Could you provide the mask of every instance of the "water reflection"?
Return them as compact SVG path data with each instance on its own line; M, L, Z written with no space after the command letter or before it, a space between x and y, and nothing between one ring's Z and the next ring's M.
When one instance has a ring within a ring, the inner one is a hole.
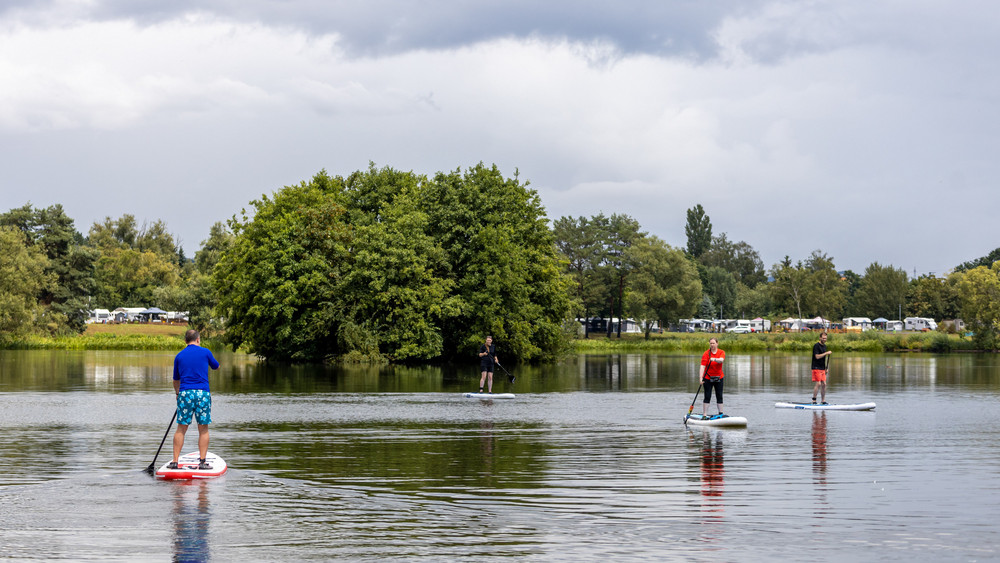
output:
M254 356L218 351L222 368L210 375L213 392L233 394L264 393L272 394L465 392L478 386L478 369L465 363L428 366L359 366L291 365L259 362ZM98 390L116 393L138 390L169 390L174 352L116 351L31 351L0 351L0 391L29 390ZM582 354L555 365L511 365L509 369L519 377L513 385L504 377L498 379L499 391L522 394L558 391L629 391L651 389L693 391L697 385L698 356L689 354L629 354ZM830 383L833 392L856 389L900 390L914 385L955 387L972 377L979 386L1000 385L1000 370L993 369L991 354L956 354L935 356L928 354L909 353L905 354L841 354L831 362ZM732 354L727 358L727 388L738 394L764 388L810 388L808 354L767 353L750 355Z
M173 508L172 512L174 533L173 538L174 552L172 560L176 563L205 562L210 560L209 526L211 517L208 489L213 484L208 481L194 480L172 482L167 485L172 488Z
M827 467L827 420L825 411L813 411L813 416L811 436L812 444L812 463L814 475L814 482L819 486L822 491L826 491L827 479L826 481Z

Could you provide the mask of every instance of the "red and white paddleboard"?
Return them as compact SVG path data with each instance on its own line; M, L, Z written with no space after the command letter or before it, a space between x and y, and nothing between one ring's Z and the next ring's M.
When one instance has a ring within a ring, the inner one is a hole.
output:
M156 478L167 480L184 480L213 478L223 475L227 470L227 464L222 458L211 452L207 453L206 461L212 468L204 471L199 469L199 452L195 451L181 456L178 460L177 469L167 469L169 461L157 470L155 474Z

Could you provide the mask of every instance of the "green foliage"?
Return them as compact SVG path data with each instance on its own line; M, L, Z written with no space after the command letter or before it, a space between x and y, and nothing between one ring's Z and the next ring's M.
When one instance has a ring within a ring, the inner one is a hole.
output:
M906 309L909 315L939 319L956 319L961 313L961 297L958 286L964 274L960 273L953 273L945 278L938 278L934 276L922 276L910 282L907 289L906 301L907 305Z
M432 181L412 173L372 167L341 179L322 172L311 180L251 203L257 208L253 217L234 218L229 224L235 236L213 270L213 279L220 296L218 313L228 320L226 338L268 359L312 361L328 358L408 361L471 355L486 333L492 334L504 350L524 360L555 354L565 346L562 323L569 313L569 280L560 273L553 239L536 194L514 179L504 179L497 169L479 165L464 172L440 173Z
M155 291L159 288L175 286L181 282L178 254L173 238L162 221L156 221L153 225L139 229L134 216L127 214L116 220L106 217L103 222L92 224L88 237L89 244L99 253L95 266L95 287L91 306L111 309L121 306L149 306L153 303Z
M736 318L738 314L734 306L737 294L738 286L737 282L731 273L720 267L714 267L700 268L702 286L705 295L710 297L711 301L722 317Z
M523 359L550 359L565 349L566 339L562 328L563 320L570 315L572 280L564 274L556 253L556 244L538 195L516 179L505 179L496 168L480 164L464 172L440 173L421 188L421 208L429 217L428 230L433 239L446 253L447 275L455 280L453 298L447 305L454 312L442 321L445 354L451 357L472 355L487 334L494 336L499 348Z
M42 325L46 322L44 317L45 309L38 303L38 296L41 292L50 288L55 281L55 274L47 273L49 262L38 245L30 245L24 233L15 227L3 226L0 230L0 335L18 335L27 333L37 326Z
M955 267L955 272L963 273L981 266L988 268L990 268L995 262L1000 261L1000 246L984 256L961 264Z
M579 311L577 315L587 318L600 311L605 302L605 297L608 292L601 269L606 255L604 244L607 222L607 218L602 214L592 218L580 217L576 219L565 217L558 219L553 226L553 233L561 259L565 260L567 271L575 283L574 294L576 301L574 308Z
M872 318L884 317L889 318L896 318L899 305L906 302L906 295L908 286L907 275L904 270L890 266L882 266L878 262L874 262L866 268L864 276L860 281L855 297L856 311L857 315Z
M46 274L54 276L54 282L41 287L36 299L44 309L43 313L45 329L51 332L82 332L85 326L89 297L94 287L94 263L98 254L82 244L83 238L74 227L74 222L65 213L61 205L55 205L42 209L32 208L29 203L22 207L0 215L0 224L15 227L23 233L28 244L40 248L47 258Z
M995 349L997 345L997 339L1000 332L1000 262L994 262L991 267L980 266L967 271L957 286L964 298L962 310L962 316L967 328L973 332L976 344L983 349Z
M251 353L278 360L318 360L336 351L336 324L347 305L339 297L337 290L349 265L349 230L343 219L344 208L335 200L343 184L320 173L311 182L285 188L270 198L266 195L250 203L257 209L251 218L244 212L241 219L232 218L230 227L235 236L231 246L223 252L213 271L213 282L219 295L218 311L227 321L226 339L236 348L244 347Z
M674 249L653 235L637 240L628 250L628 261L633 265L634 271L626 299L626 310L632 317L642 321L648 339L653 321L660 321L661 326L675 322L682 317L689 317L695 312L702 290L696 269L681 250Z
M699 261L706 266L720 268L731 274L737 282L751 288L755 287L766 280L762 261L757 251L750 245L744 241L734 242L728 240L726 233L722 233L718 236L712 238L711 247L699 257Z
M695 207L687 210L687 219L685 229L685 233L687 237L687 251L690 256L694 258L699 258L711 247L712 239L712 227L710 219L701 205L697 204Z
M744 318L766 317L771 314L774 309L771 292L767 284L760 284L753 288L749 288L742 284L737 284L736 295L733 306L735 311L740 311Z
M771 286L775 308L782 313L792 314L799 318L807 318L819 315L829 319L841 319L847 300L848 283L836 272L832 259L817 249L810 256L804 264L801 260L793 266L788 256L780 263L773 266L772 271L775 281Z

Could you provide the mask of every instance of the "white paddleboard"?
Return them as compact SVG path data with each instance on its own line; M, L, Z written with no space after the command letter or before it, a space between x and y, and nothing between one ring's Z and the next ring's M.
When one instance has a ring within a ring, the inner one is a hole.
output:
M198 469L200 452L196 451L180 456L177 469L168 469L169 459L155 474L156 478L167 480L180 480L203 479L218 477L226 472L228 468L227 464L222 458L211 452L207 453L206 461L212 468L208 470Z
M802 403L779 402L775 403L775 408L787 408L807 410L834 410L863 411L874 410L876 406L874 402L851 404L822 404Z
M747 419L743 417L724 415L720 417L716 415L710 415L692 414L686 419L686 423L701 426L730 427L746 427L748 423Z
M464 398L492 399L514 399L515 395L511 393L476 393L470 392L464 394Z

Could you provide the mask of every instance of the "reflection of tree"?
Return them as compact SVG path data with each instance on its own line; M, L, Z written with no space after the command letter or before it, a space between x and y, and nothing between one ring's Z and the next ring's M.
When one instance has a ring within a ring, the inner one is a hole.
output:
M816 483L826 486L827 458L827 424L826 413L821 411L813 411L812 436L812 460Z
M211 514L208 499L208 481L192 480L172 483L174 504L173 510L174 524L174 562L204 562L210 560L210 547L208 541L208 530Z

